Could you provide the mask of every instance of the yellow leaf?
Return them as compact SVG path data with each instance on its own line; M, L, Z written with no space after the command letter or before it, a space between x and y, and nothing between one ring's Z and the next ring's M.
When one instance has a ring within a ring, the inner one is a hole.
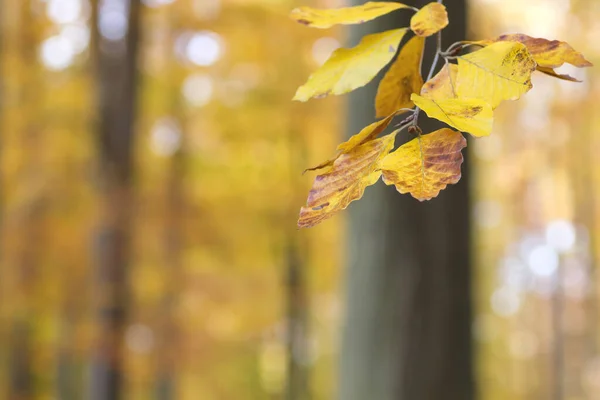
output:
M419 92L423 83L420 71L420 62L423 51L425 38L415 36L407 42L400 51L398 56L385 75L379 85L376 97L376 116L380 117L388 115L402 108L412 108L413 104L410 98L411 93Z
M381 175L380 162L392 149L394 145L395 132L382 138L369 141L354 148L349 152L343 154L335 160L330 170L323 174L316 177L308 197L306 206L301 208L298 223L299 228L311 227L331 217L336 213L344 209L353 201L361 198L366 187L375 183Z
M376 18L401 8L409 8L409 6L400 3L390 2L368 2L359 6L334 9L315 9L308 7L302 7L291 10L291 18L302 24L316 28L328 28L337 24L359 24Z
M567 43L562 41L531 37L523 34L505 34L491 40L485 40L473 43L485 45L497 42L504 41L519 42L526 46L530 54L540 67L551 68L556 68L562 66L565 62L577 67L588 67L593 65L579 52L575 50Z
M457 97L455 92L456 88L455 89L458 67L457 65L448 63L431 79L424 84L420 93L423 97L433 100L452 99Z
M567 74L559 74L554 71L554 69L550 68L542 67L538 66L537 69L540 72L553 77L563 80L565 80L573 82L581 82L581 81Z
M472 53L458 57L458 69L456 87L458 97L481 99L485 101L495 108L504 100L515 100L532 88L531 79L531 73L536 69L536 64L523 44L515 42L498 42Z
M359 133L354 135L345 142L339 144L337 148L338 152L334 158L326 161L314 167L307 169L303 172L321 169L332 165L337 158L344 153L347 153L359 146L378 137L380 133L385 130L397 113L393 113L385 118L375 122L362 129Z
M404 28L364 36L358 45L349 49L342 48L335 51L325 64L312 74L306 83L297 90L293 100L306 101L314 97L323 97L330 94L337 95L343 94L365 85L372 80L377 73L392 59L397 50L399 43L408 29Z
M426 5L422 8L411 18L410 25L411 28L416 35L425 37L433 35L448 25L448 17L445 6L440 3L434 2Z
M387 155L382 161L381 166L384 182L388 185L394 185L401 194L409 193L420 201L429 200L437 196L441 190L445 189L447 185L457 183L461 177L461 166L463 159L461 151L467 144L465 139L460 133L447 128L444 128L426 135L420 135L416 138L401 146L395 151Z
M466 132L478 137L490 135L493 122L493 112L491 106L483 100L468 98L444 99L437 100L424 98L414 93L411 97L416 106L426 112L429 117L435 118L461 131Z

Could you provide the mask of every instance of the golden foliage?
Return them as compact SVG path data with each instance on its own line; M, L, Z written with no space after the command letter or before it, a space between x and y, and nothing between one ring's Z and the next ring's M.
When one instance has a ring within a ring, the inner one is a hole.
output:
M379 139L372 140L358 146L337 158L329 170L325 173L316 177L307 200L306 206L301 208L298 223L298 228L305 228L313 226L331 217L336 213L344 209L353 201L361 198L366 187L375 183L381 175L380 162L393 148L395 135L391 134Z
M396 52L399 44L408 29L403 28L365 36L357 46L349 49L344 48L336 50L323 66L312 74L306 83L297 90L293 100L306 101L312 98L324 97L330 94L337 95L347 93L370 82L379 71L392 59Z
M419 201L429 200L437 196L441 190L445 189L447 185L456 183L460 180L461 174L460 168L463 161L462 150L467 144L465 139L460 133L447 128L443 128L429 134L421 135L398 148L383 159L381 166L384 182L388 185L394 185L401 194L409 193Z
M431 79L424 84L421 89L421 96L433 100L452 99L457 97L455 85L458 69L458 65L448 63Z
M411 93L419 92L423 83L420 71L420 63L424 47L424 38L416 36L409 40L401 50L397 58L387 72L379 85L375 101L376 117L382 117L393 113L400 108L412 108L413 104L410 98Z
M532 88L531 79L531 73L535 70L536 64L523 44L514 42L498 42L469 54L458 57L458 69L456 87L458 97L482 99L495 108L504 100L515 100Z
M491 132L493 121L493 112L491 106L486 102L480 99L467 98L445 99L428 99L413 93L412 99L416 106L426 112L428 116L435 118L461 131L466 132L478 137L488 136Z
M311 170L318 170L326 167L332 165L337 158L344 153L348 153L358 146L363 144L378 137L380 133L385 130L396 114L394 113L381 120L373 123L362 129L359 133L354 135L345 142L339 144L337 148L338 154L332 159L326 161L314 167L309 168L304 172Z
M308 7L300 7L292 10L290 14L291 18L302 24L315 28L325 29L338 24L360 24L399 9L410 7L401 3L391 2L368 2L359 6L334 9L316 9Z
M471 42L479 45L486 46L501 41L519 42L526 46L527 49L537 64L537 70L547 75L560 79L569 81L578 82L578 80L568 75L556 73L553 69L561 66L566 63L570 64L576 67L589 67L593 65L579 52L574 49L566 42L555 40L549 40L542 38L536 38L523 34L506 34L490 40L486 40Z
M375 182L380 175L381 155L392 150L395 133L380 139L375 139L397 116L414 107L411 114L400 123L400 130L407 128L419 136L385 158L384 180L388 184L394 184L400 193L410 193L419 200L427 200L437 196L440 190L460 179L461 151L467 144L461 133L445 128L427 135L421 135L418 125L419 110L423 110L429 117L437 119L458 130L479 137L491 135L493 123L493 111L503 100L516 100L532 88L531 75L535 70L563 80L576 81L572 76L555 73L554 68L568 62L578 67L592 66L590 62L565 42L534 38L521 34L504 35L492 40L456 42L445 51L441 50L441 33L438 37L436 54L425 84L420 71L426 37L438 33L449 24L446 8L438 2L425 5L411 18L410 28L416 35L406 43L378 86L375 102L376 117L386 117L370 125L339 146L337 156L308 170L329 168L326 173L316 177L305 208L301 209L298 227L310 227L328 218L362 196L365 187ZM307 83L298 88L294 99L302 101L331 94L343 94L365 85L391 60L408 28L404 28L366 36L354 49L338 49L325 64L310 76ZM295 10L291 17L312 27L327 27L337 23L359 23L386 13L383 6L372 7L367 5L329 11L306 9ZM464 44L477 44L484 48L463 55ZM440 57L446 63L437 74L433 75Z
M589 67L593 65L579 52L574 49L566 42L555 40L549 40L542 38L536 38L523 34L505 34L491 40L486 40L475 42L474 43L486 45L502 41L519 42L526 46L527 49L533 58L540 67L551 68L556 68L562 66L565 62L577 67Z
M422 8L411 18L410 25L411 29L416 35L425 37L430 36L436 33L447 26L449 22L445 6L443 4L434 2L426 5Z

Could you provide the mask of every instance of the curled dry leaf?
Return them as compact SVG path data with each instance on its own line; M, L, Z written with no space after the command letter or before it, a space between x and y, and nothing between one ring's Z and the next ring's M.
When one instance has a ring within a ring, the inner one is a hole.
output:
M458 57L458 68L456 88L458 98L471 98L484 100L491 105L494 110L503 100L515 100L532 88L531 79L531 73L536 69L536 64L524 45L517 42L497 42L472 53Z
M467 144L466 140L460 133L447 128L444 128L426 135L420 135L416 138L404 144L384 158L381 164L383 180L387 185L394 185L401 194L409 193L415 198L421 201L429 200L437 196L441 190L445 189L447 185L457 183L461 177L461 165L463 161L462 150Z
M359 146L377 138L389 125L392 120L398 113L393 113L385 118L375 122L362 129L360 132L354 135L345 142L339 144L337 148L338 152L334 158L326 161L314 167L306 169L304 172L308 171L317 170L333 165L334 161L341 155L344 153L348 153L358 146Z
M410 7L401 3L391 2L368 2L359 6L334 9L315 9L308 7L302 7L291 10L290 17L300 23L311 27L324 29L339 24L360 24L399 9Z
M353 148L352 150L339 156L327 172L316 177L307 200L306 206L301 208L298 221L298 228L307 228L315 225L331 217L338 212L344 209L353 201L361 198L366 187L375 183L381 175L380 163L383 158L393 149L395 133L377 139L372 140Z
M545 74L559 79L574 82L581 82L581 81L567 74L559 74L555 72L553 68L542 67L538 66L536 71L538 71Z
M401 108L412 108L413 104L410 98L411 93L419 92L423 83L420 71L420 62L423 51L425 39L421 37L415 36L408 41L400 51L398 56L389 69L380 83L378 87L375 103L376 113L376 117L382 117L393 113Z
M436 33L447 26L449 22L447 12L445 6L440 3L434 2L426 5L422 8L411 18L410 25L411 28L416 35L425 37L430 36Z
M422 109L428 116L439 120L461 131L466 132L478 137L490 135L493 122L493 112L491 106L486 102L480 99L465 98L447 99L428 99L413 93L411 97L416 106Z
M317 97L323 97L331 94L336 95L347 93L370 82L377 74L393 57L397 50L399 43L408 29L403 28L364 36L358 45L350 49L342 48L336 50L323 66L313 73L305 84L298 88L293 100L305 101Z
M448 63L431 79L422 86L420 94L424 97L432 100L453 99L457 97L455 88L458 69L457 65Z

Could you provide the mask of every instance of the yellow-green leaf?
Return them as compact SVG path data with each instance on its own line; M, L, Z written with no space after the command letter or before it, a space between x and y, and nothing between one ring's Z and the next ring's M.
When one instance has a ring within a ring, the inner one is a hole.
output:
M540 67L551 68L556 68L562 66L565 62L577 67L588 67L593 65L579 52L574 49L566 42L555 40L549 40L542 38L536 38L521 34L505 34L491 40L486 40L475 42L474 43L485 45L497 42L504 41L519 42L526 46L530 54Z
M472 53L458 57L458 68L456 88L458 97L482 99L495 108L504 100L515 100L532 88L531 79L531 73L536 69L536 64L523 44L516 42L497 42Z
M337 148L338 152L335 157L320 164L314 167L306 169L304 172L311 170L318 170L332 165L337 158L344 153L348 153L358 146L359 146L377 138L388 126L397 113L393 113L385 118L375 122L369 125L343 143L339 144Z
M420 91L423 81L420 71L420 62L423 51L425 38L415 36L408 41L400 51L398 57L391 66L380 83L378 89L375 102L376 106L376 117L382 117L388 115L402 108L410 108L414 106L410 98L411 94Z
M432 100L451 99L456 98L456 90L455 88L458 69L458 65L448 63L431 79L422 86L420 94L424 97Z
M461 165L463 161L462 150L467 144L465 139L460 133L447 128L444 128L426 135L420 135L416 138L401 146L395 151L387 155L382 161L381 166L384 182L388 185L394 185L401 194L409 193L420 201L429 200L437 196L441 190L445 189L447 185L457 183L461 177Z
M466 132L478 137L490 135L493 122L493 112L491 106L481 99L464 98L448 99L442 99L438 100L425 98L414 93L411 97L416 106L417 106L427 113L428 116L439 120L461 131Z
M316 177L307 200L306 206L301 208L298 223L299 228L311 227L331 217L338 212L344 209L353 201L361 198L366 187L375 183L381 175L380 162L393 148L395 134L391 134L384 137L367 142L354 148L349 152L343 154L337 158L329 170L325 173Z
M325 29L337 24L359 24L376 18L401 8L409 8L409 6L400 3L392 2L368 2L359 6L334 9L315 9L308 7L302 7L291 10L291 18L302 24L312 27Z
M322 97L330 94L337 95L346 93L363 86L372 80L375 76L393 57L397 50L399 43L408 29L402 28L364 36L358 45L350 49L342 48L335 51L325 64L312 74L306 83L297 90L293 100L305 101L315 97Z
M422 8L411 18L410 25L411 28L416 35L425 37L433 35L448 25L448 15L445 6L440 3L434 2L426 5Z

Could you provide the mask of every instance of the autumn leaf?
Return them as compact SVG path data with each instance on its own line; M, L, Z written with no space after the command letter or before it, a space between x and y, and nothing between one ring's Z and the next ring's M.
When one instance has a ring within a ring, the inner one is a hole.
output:
M460 133L447 128L443 128L429 134L419 136L401 146L396 150L385 157L381 164L383 180L387 185L394 185L401 194L409 193L420 201L429 200L437 196L441 190L445 189L447 185L457 183L461 177L461 165L463 161L462 150L467 144L466 140Z
M335 51L325 64L312 74L306 83L297 90L293 100L305 101L315 97L322 97L330 94L337 95L343 94L365 85L372 80L375 76L393 57L397 50L399 43L408 29L403 28L364 36L358 45L349 49L342 48Z
M468 42L485 46L500 41L508 41L519 42L525 45L537 64L537 70L547 75L560 79L575 82L579 82L577 79L565 74L559 74L554 71L554 68L561 67L564 63L568 63L576 67L588 67L593 65L579 52L575 50L566 42L555 40L549 40L542 38L535 38L522 34L505 34L491 40L485 40L473 42Z
M430 36L436 33L447 26L449 22L447 12L445 6L440 3L434 2L426 5L422 8L411 18L410 25L411 28L416 35L425 37Z
M439 120L461 131L466 132L478 137L490 135L493 122L493 112L491 106L483 100L470 98L442 99L430 99L414 94L411 97L416 106L426 112L428 116Z
M540 72L553 77L563 80L574 82L581 82L581 81L567 74L559 74L554 71L554 69L550 68L542 67L538 66L537 69Z
M410 99L410 95L415 92L419 92L423 83L420 71L420 63L423 51L425 38L415 36L408 41L400 51L398 57L391 66L380 83L378 89L375 102L376 106L376 117L382 117L388 115L402 108L412 108L413 104Z
M494 109L504 100L515 100L532 88L531 79L531 73L535 70L536 64L523 44L516 42L497 42L472 53L458 57L458 69L456 87L458 97L480 99L486 101Z
M566 42L555 40L549 40L542 38L536 38L523 34L505 34L491 40L484 40L472 43L487 45L498 42L503 41L519 42L526 46L527 49L533 58L540 67L551 68L556 68L562 66L565 62L577 67L589 67L593 65L579 52L575 50Z
M422 86L420 94L424 97L433 100L452 99L457 97L455 88L458 69L458 65L448 63L431 79Z
M381 138L369 141L356 147L337 158L329 170L325 173L316 177L307 200L306 206L301 208L298 223L298 228L306 228L311 227L331 217L348 206L353 201L361 198L366 187L375 183L381 175L380 162L392 149L394 144L395 132Z
M337 24L360 24L399 9L410 7L401 3L391 2L368 2L359 6L334 9L315 9L308 7L302 7L291 10L290 17L300 23L311 27L325 29Z
M359 133L354 135L345 142L339 144L337 148L338 152L334 158L326 161L314 167L306 169L304 172L308 171L317 170L333 165L334 161L341 155L344 153L348 153L358 146L359 146L377 138L389 125L397 113L392 113L385 118L375 122L362 129Z

